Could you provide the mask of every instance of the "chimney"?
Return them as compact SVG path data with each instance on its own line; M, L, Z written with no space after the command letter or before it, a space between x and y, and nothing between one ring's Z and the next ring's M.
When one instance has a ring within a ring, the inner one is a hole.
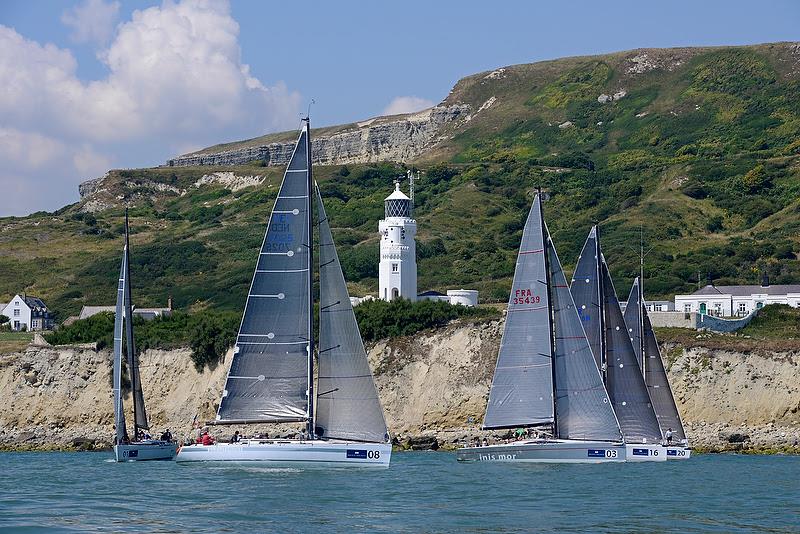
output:
M169 295L168 300L167 306L170 311L172 311L173 307L173 300L172 295Z
M711 273L707 273L706 278L707 276L707 285L713 286L713 279L711 275Z
M770 283L769 282L769 278L767 274L765 272L762 276L761 287L765 287L763 288L769 287Z

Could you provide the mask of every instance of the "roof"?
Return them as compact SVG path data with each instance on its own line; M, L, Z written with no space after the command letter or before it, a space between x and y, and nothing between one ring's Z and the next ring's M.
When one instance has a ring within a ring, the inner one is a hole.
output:
M800 293L800 284L789 284L787 285L771 285L767 286L755 285L713 286L715 285L708 285L691 294L692 296L717 295L748 296L755 294L782 295Z
M395 191L391 193L388 197L386 197L385 201L392 200L410 200L410 198L401 191L399 182L395 182Z
M31 309L35 308L39 308L46 309L47 307L43 300L37 297L33 296L27 296L27 295L22 298Z
M115 306L83 306L80 312L79 317L81 319L85 319L102 312L115 312L116 309Z
M418 297L435 296L447 296L437 291L431 290L418 294Z

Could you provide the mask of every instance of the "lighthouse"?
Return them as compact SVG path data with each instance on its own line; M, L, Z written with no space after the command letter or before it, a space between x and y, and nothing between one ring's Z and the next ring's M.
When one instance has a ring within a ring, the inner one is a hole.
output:
M416 221L412 217L412 200L400 190L400 182L395 180L395 190L385 200L385 218L379 221L380 245L379 284L379 298L388 301L400 298L416 301L417 297L417 276L415 238L417 226Z

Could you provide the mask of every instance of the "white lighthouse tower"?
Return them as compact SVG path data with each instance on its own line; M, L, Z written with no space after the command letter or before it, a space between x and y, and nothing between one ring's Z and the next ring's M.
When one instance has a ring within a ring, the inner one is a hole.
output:
M417 227L416 222L412 217L412 200L401 191L399 181L395 181L395 191L385 199L385 218L379 221L379 232L381 234L380 249L379 280L379 298L388 301L400 298L416 301L417 297L417 275L415 243L414 239Z

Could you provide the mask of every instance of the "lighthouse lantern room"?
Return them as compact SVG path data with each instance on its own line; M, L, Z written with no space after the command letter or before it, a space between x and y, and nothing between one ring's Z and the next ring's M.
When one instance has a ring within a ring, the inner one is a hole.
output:
M416 261L415 238L417 226L416 221L412 217L412 200L400 190L400 182L395 180L395 191L385 199L385 218L379 221L380 245L379 284L379 298L389 301L400 298L416 301L417 295L417 274Z

